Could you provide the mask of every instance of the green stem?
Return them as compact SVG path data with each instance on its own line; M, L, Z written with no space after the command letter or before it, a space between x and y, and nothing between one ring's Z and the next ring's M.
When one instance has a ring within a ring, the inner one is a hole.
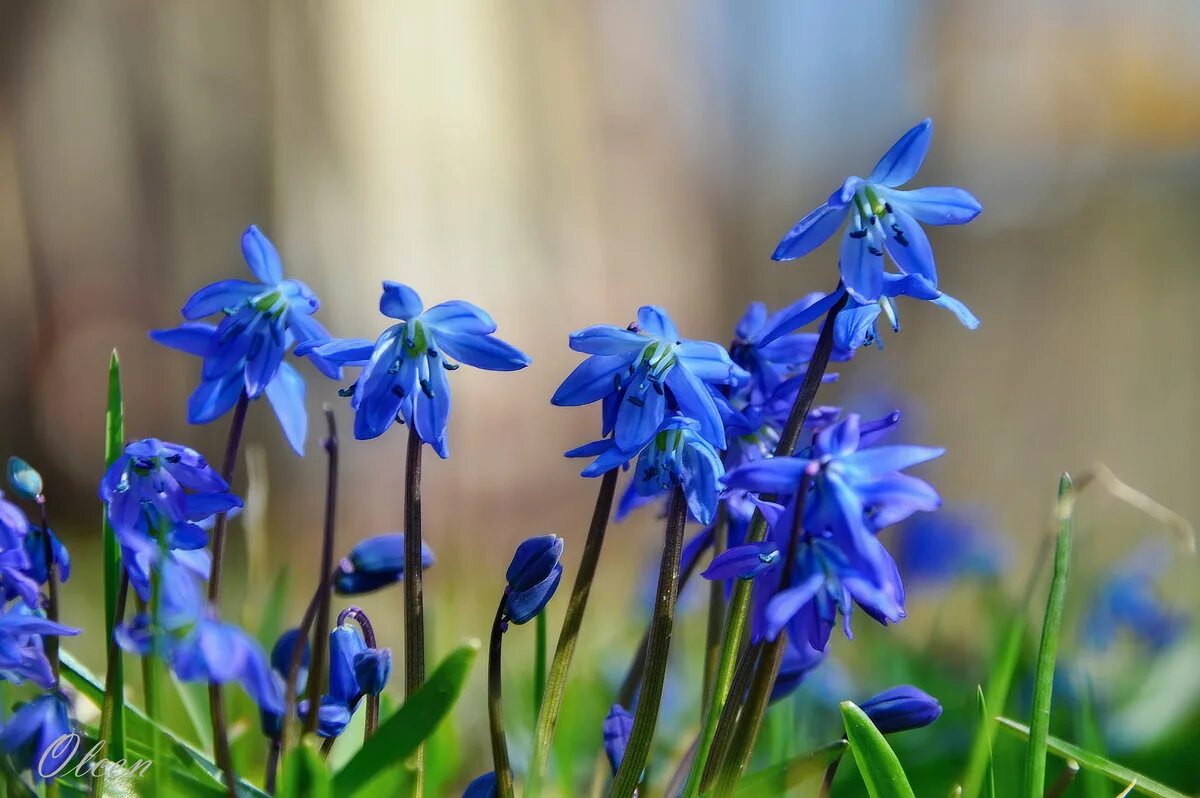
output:
M166 531L160 528L155 531L158 541L158 564L150 569L151 586L150 613L152 634L150 655L143 658L143 672L145 700L147 714L153 725L152 748L154 762L165 762L165 743L162 722L162 692L161 671L163 652L162 646L163 632L160 625L162 580L162 563L167 555ZM169 769L164 767L151 767L154 774L152 778L153 796L160 798L166 795L166 778Z
M705 651L705 665L702 684L701 707L705 706L705 699L713 693L721 659L721 637L726 610L726 584L720 580L712 580L709 585L709 599ZM722 501L719 506L713 530L712 556L716 557L724 551L727 545L727 505Z
M36 501L39 508L42 533L43 554L47 569L47 600L46 613L48 621L57 622L59 618L59 598L53 547L47 516L46 500L44 495L38 494ZM60 642L57 635L47 635L42 638L45 643L47 656L55 683L59 681L60 671L59 650Z
M544 697L538 720L525 793L526 798L537 798L544 782L554 735L562 703L567 677L603 544L614 496L618 469L613 469L602 476L589 529L576 578L547 678Z
M700 782L700 792L705 793L710 789L728 755L740 715L742 701L727 701L718 720L715 733ZM762 649L762 643L747 646L740 654L728 695L740 697L746 695Z
M681 487L674 487L668 509L664 545L648 643L645 671L627 747L609 792L610 798L631 798L640 783L649 754L657 721L674 623L678 593L680 560L687 517L687 502Z
M1040 798L1044 795L1047 746L1054 672L1065 601L1066 588L1070 562L1073 509L1072 483L1069 475L1063 473L1059 483L1057 509L1059 525L1055 554L1053 576L1045 614L1037 662L1026 769L1024 794L1029 798Z
M118 695L122 693L124 684L121 650L114 635L109 634L106 649L105 689L102 702L99 739L107 741L118 739L114 733L121 712L118 708ZM124 618L129 586L128 573L122 570L113 611L113 619L107 622L113 626L122 622ZM103 772L101 769L93 783L93 795L101 796L105 794L103 790ZM123 734L121 755L113 753L114 762L123 757Z
M507 624L504 614L507 603L507 590L500 601L492 627L489 651L488 670L488 697L487 702L490 734L496 790L499 798L514 798L513 777L507 747L503 722L502 693L502 647L503 637Z
M546 612L541 612L536 616L535 625L535 645L533 675L533 718L535 727L545 692L546 672L548 643L548 621Z
M407 448L404 505L405 535L404 614L405 626L406 698L410 698L423 685L425 678L425 652L422 553L422 524L421 501L422 441L416 430L409 428ZM411 795L418 796L423 794L424 769L423 749L419 747L412 758Z

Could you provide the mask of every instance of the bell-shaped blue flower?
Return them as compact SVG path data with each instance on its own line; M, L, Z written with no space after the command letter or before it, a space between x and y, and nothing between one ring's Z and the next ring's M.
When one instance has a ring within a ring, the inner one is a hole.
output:
M942 713L942 707L936 699L917 688L909 685L901 685L884 691L862 702L859 706L881 733L888 734L926 727L937 720Z
M558 406L575 406L605 401L603 434L613 431L615 444L623 451L636 453L654 436L669 414L676 411L696 421L700 435L717 448L725 449L725 434L720 410L709 386L731 385L748 379L746 373L733 363L725 349L716 343L682 339L666 311L654 305L639 308L637 324L626 328L600 324L571 334L570 348L590 356L565 379L550 401Z
M353 665L356 678L361 692L367 695L380 695L388 682L390 678L392 667L392 652L389 648L375 649L369 648L355 655Z
M188 403L188 422L195 424L209 423L233 408L244 391L251 400L266 394L293 449L302 455L307 428L304 383L298 372L283 359L293 344L317 344L331 340L327 331L312 317L320 305L313 291L300 281L284 278L281 259L271 242L253 225L242 235L242 253L257 282L226 279L200 289L185 304L181 313L189 321L177 328L151 331L151 338L159 343L203 358L202 379ZM306 356L329 378L340 379L341 371L337 365L309 352ZM222 320L216 326L196 320L222 313Z
M0 584L3 588L4 601L20 596L28 607L36 609L40 604L39 582L30 575L31 564L26 544L30 529L29 521L21 509L4 498L4 494L0 490Z
M505 618L512 623L523 624L537 616L553 596L561 579L563 569L560 561L564 546L563 539L551 534L528 539L520 544L506 573L507 580Z
M46 584L49 576L46 559L45 537L49 535L51 552L54 563L56 577L59 582L66 582L70 579L71 565L69 553L65 546L50 528L43 528L39 526L32 526L24 541L24 547L29 560L27 575L40 585Z
M311 649L307 640L301 640L299 628L292 628L282 633L272 648L269 659L272 677L281 696L286 693L286 680L297 645L302 643L303 647L296 679L296 695L303 694L306 686L311 658ZM270 738L277 738L283 733L283 712L260 707L260 723L263 734Z
M0 751L8 755L19 770L29 770L35 782L52 781L67 764L70 757L76 750L75 746L55 744L63 737L74 733L67 699L61 693L54 691L36 697L19 707L0 729Z
M8 482L13 492L22 498L31 501L36 501L41 497L43 489L43 481L41 475L30 464L18 457L9 457L8 466Z
M4 609L0 617L0 677L18 685L27 680L47 689L54 685L54 678L43 648L42 635L77 636L81 630L51 621L21 602L14 602Z
M743 399L746 405L755 406L768 402L785 382L802 374L813 354L819 337L816 333L797 333L782 335L764 343L764 334L774 330L782 320L802 313L824 297L814 292L769 315L765 304L756 301L750 304L735 328L735 336L729 351L733 362L749 374L749 378L738 391L736 397ZM831 354L831 359L837 361L849 360L853 353L847 349L837 346ZM790 393L791 400L799 389L798 382ZM784 411L790 410L790 401ZM827 381L834 375L826 375Z
M964 189L949 187L930 187L904 191L898 188L913 178L923 162L931 141L933 120L925 119L903 135L882 158L867 178L849 177L823 204L799 221L782 239L772 257L780 261L796 259L810 252L829 238L849 219L840 249L839 262L842 279L851 296L863 303L873 302L881 296L885 266L883 257L885 250L902 273L922 276L936 289L937 274L932 247L921 225L947 225L968 223L980 213L982 205Z
M488 772L476 778L469 783L464 792L462 798L495 798L498 793L496 783L496 777L494 772Z
M280 682L274 679L268 659L256 641L241 628L203 615L185 636L176 642L170 653L170 664L177 677L184 682L203 682L221 684L237 681L262 710L278 714L283 712L283 695Z
M614 704L605 719L602 728L604 749L614 774L618 771L631 735L633 724L633 717L625 708L618 704Z
M401 581L404 576L404 533L388 533L366 539L355 546L347 557L338 566L334 582L335 592L341 595L358 595L374 591ZM435 560L433 552L422 542L422 570L432 567Z
M512 371L525 368L531 362L525 354L493 335L497 328L491 316L473 304L458 300L444 302L425 310L419 295L411 287L385 280L379 309L383 315L400 321L384 331L374 343L364 339L341 339L318 346L308 345L297 351L312 353L338 364L363 368L353 390L351 405L355 410L355 438L368 440L383 434L398 418L408 425L443 458L448 457L446 430L451 404L448 374L462 363L491 371Z

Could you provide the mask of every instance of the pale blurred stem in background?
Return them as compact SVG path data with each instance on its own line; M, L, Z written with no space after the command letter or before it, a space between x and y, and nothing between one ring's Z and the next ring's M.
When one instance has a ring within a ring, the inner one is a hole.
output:
M729 766L721 772L715 794L719 798L731 795L749 764L757 736L767 709L786 646L787 630L780 630L776 638L765 644L758 660L727 761ZM797 551L803 531L804 509L813 474L807 472L798 486L791 529L780 581L780 589L786 589L790 583L794 572Z
M404 500L405 544L404 556L405 618L405 656L406 698L410 697L424 684L425 672L421 506L421 460L423 443L415 429L410 428L408 435ZM420 796L423 792L423 749L419 747L413 758L413 774L411 782L411 795Z
M612 469L602 476L588 533L578 571L548 675L543 703L539 715L525 793L526 798L537 798L544 780L557 721L563 698L566 680L602 547L612 507L618 469Z
M731 727L731 720L721 716L738 711L739 701L727 702L750 606L751 582L739 581L735 586L729 605L713 693L705 706L699 749L692 766L684 794L685 798L695 798L722 765L721 758L714 758L713 768L706 765L719 726ZM823 322L816 346L790 414L774 451L774 456L791 456L795 450L805 421L810 411L832 355L834 324L837 316L848 302L848 295L843 293L842 297L831 307ZM752 517L746 543L763 541L766 534L766 520L757 509Z
M215 760L225 777L227 795L231 798L236 798L235 785L237 780L230 749L222 690L221 685L210 681L208 688ZM243 389L233 411L221 473L222 478L231 485L237 462L249 401L248 395ZM227 513L219 513L214 524L211 550L212 558L211 572L208 588L208 599L213 611L219 616L220 612L219 600L223 559L228 518Z
M629 798L637 789L647 761L658 717L675 617L679 585L679 569L688 510L687 501L681 486L675 486L672 491L668 507L664 544L648 641L645 671L627 746L609 793L612 798Z
M47 599L46 614L49 621L59 622L59 603L53 546L47 518L46 499L44 495L40 494L35 498L39 508L42 533L43 554L47 569ZM48 635L43 637L54 680L57 685L60 676L59 639L57 635Z
M514 792L513 779L503 724L502 689L502 644L507 622L504 616L507 603L507 589L500 600L491 631L488 665L488 691L487 704L494 774L496 778L495 784L498 798L513 798Z
M338 469L338 444L335 419L332 409L327 406L325 412L328 433L323 445L328 455L326 503L324 520L322 550L317 593L318 599L312 634L312 655L308 691L309 712L305 718L303 730L305 734L317 731L321 692L324 679L326 656L328 645L332 595L332 591L321 589L326 575L332 571L335 530ZM302 648L303 638L299 638L297 644Z

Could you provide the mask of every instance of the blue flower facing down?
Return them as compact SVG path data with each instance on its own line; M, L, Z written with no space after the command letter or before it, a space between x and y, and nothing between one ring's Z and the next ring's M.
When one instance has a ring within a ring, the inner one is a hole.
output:
M351 404L355 411L355 438L370 439L382 435L397 419L407 424L444 459L448 454L446 431L451 402L447 373L464 364L491 371L513 371L525 368L531 362L525 354L493 335L497 328L491 316L477 306L461 300L446 301L425 310L417 291L398 282L384 281L379 312L399 322L387 328L373 343L365 339L339 339L323 345L302 347L297 351L314 353L335 363L362 368L354 387Z
M227 279L207 286L196 292L181 309L187 321L178 328L151 331L150 337L159 343L203 358L201 382L188 401L188 422L204 425L220 417L234 407L243 391L253 400L265 392L293 449L303 455L307 426L304 383L298 372L283 359L294 343L322 343L331 339L327 331L312 316L320 306L313 291L300 281L284 278L281 258L271 242L253 225L242 236L242 253L257 282ZM341 379L340 367L310 352L306 355L319 370L332 379ZM197 320L222 313L222 319L215 325Z
M367 695L380 695L388 682L390 678L392 667L392 654L389 648L373 649L369 648L355 655L353 665L355 674L360 690Z
M257 642L239 627L216 620L202 613L190 631L174 644L170 652L170 664L177 677L184 682L203 682L221 684L237 681L262 711L282 714L284 699L281 682L273 677L269 661Z
M595 457L594 461L580 473L586 477L599 476L614 468L621 467L637 456L633 487L642 496L655 496L678 486L683 488L691 515L705 526L712 522L720 496L720 483L724 470L720 455L701 431L698 423L677 413L667 418L640 452L621 449L612 438L605 438L568 451L566 457Z
M505 619L513 623L523 624L537 616L553 596L561 579L563 568L560 561L564 546L563 539L551 534L528 539L519 545L506 574L506 597Z
M618 704L613 704L602 725L604 748L614 775L619 768L629 741L633 725L633 717L625 708Z
M291 628L282 633L272 648L269 659L272 676L272 680L276 682L281 695L286 693L286 680L297 645L302 643L303 647L296 679L296 695L302 695L306 687L311 657L311 648L306 640L301 641L299 628ZM283 725L282 710L278 711L260 708L260 718L262 731L269 739L281 736Z
M497 794L496 777L494 772L488 772L476 778L469 783L464 792L462 798L494 798Z
M0 751L11 757L18 770L30 770L35 782L52 781L65 766L75 750L72 746L54 746L60 737L74 733L67 700L61 693L56 691L40 695L22 705L7 720L0 729Z
M898 189L916 175L929 148L934 123L927 118L907 132L887 152L867 178L849 177L823 204L799 221L782 239L772 257L780 261L798 259L822 244L850 219L840 246L839 264L843 282L853 298L862 303L874 302L882 295L885 250L902 273L921 276L935 289L938 282L932 247L921 225L948 225L969 223L983 208L966 190L952 187L929 187L905 191Z
M44 653L42 637L46 635L71 636L78 635L80 630L47 619L21 602L13 602L0 615L0 677L15 684L20 684L28 680L43 688L50 688L55 684L50 665Z
M682 339L667 313L656 305L639 308L637 324L626 328L600 324L573 333L570 338L571 349L589 355L562 383L550 401L558 406L576 406L605 401L604 435L613 430L615 444L621 451L636 453L653 437L669 414L676 410L697 423L699 435L717 448L725 448L725 433L718 404L708 386L732 385L746 380L747 374L733 363L725 349L714 343Z
M942 707L936 699L915 687L908 685L901 685L884 691L864 701L859 706L881 733L888 734L921 728L930 725L942 715Z
M30 530L30 525L23 511L16 505L6 500L0 490L0 581L5 601L19 595L29 608L38 608L40 601L39 582L30 575L31 563L26 543Z
M1162 650L1176 641L1188 630L1189 619L1186 614L1170 606L1162 599L1156 583L1170 562L1170 554L1162 546L1146 545L1135 552L1133 556L1107 574L1097 588L1083 626L1084 643L1096 650L1104 650L1111 646L1123 628L1152 651Z
M339 564L334 582L335 592L341 595L357 595L371 592L402 581L404 574L404 533L388 533L366 539L355 546L347 557ZM432 566L435 560L432 550L422 542L422 568L426 569Z

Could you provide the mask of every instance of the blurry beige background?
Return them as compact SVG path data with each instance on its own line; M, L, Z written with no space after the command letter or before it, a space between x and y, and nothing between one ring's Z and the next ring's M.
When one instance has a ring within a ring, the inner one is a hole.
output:
M788 265L768 260L777 239L849 173L865 174L896 136L927 114L937 121L933 149L917 183L968 186L987 209L971 226L933 231L944 288L973 307L984 326L970 334L939 309L903 304L904 333L859 356L820 400L909 412L908 437L950 449L929 472L949 501L982 503L1013 540L1028 540L1041 528L1059 471L1100 460L1187 516L1200 518L1200 363L1195 346L1200 277L1195 235L1200 173L1200 5L1174 0L791 3L153 2L4 2L0 13L0 454L20 453L46 473L56 518L84 571L98 531L104 369L113 345L123 359L130 435L187 441L217 460L226 426L188 427L183 407L200 371L194 359L150 344L145 331L174 324L189 293L215 279L245 276L237 237L253 221L278 244L289 275L310 283L324 303L319 317L335 335L375 337L385 322L375 312L381 278L411 282L428 302L464 297L491 311L503 337L531 353L534 366L520 374L457 372L449 460L426 465L426 528L444 574L429 581L455 634L484 634L490 615L453 598L498 591L513 542L528 533L558 531L577 557L595 489L560 452L595 436L599 410L550 408L547 397L579 358L565 347L569 331L594 322L626 323L643 302L665 304L688 336L726 341L747 300L763 297L774 307L835 282L835 247ZM268 452L271 560L314 571L323 464L314 422L307 459L292 456L266 407L253 408L248 439ZM404 437L345 446L340 546L399 524ZM613 531L601 591L628 600L632 557L658 543L653 519L645 515ZM1098 561L1150 531L1138 515L1098 498ZM307 367L311 417L331 401L348 431L350 412L332 384ZM68 590L68 604L86 616L90 599Z

